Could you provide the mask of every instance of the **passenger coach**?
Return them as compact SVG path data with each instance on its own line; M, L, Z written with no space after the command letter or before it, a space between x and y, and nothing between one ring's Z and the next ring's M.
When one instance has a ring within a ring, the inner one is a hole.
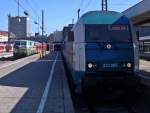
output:
M64 49L63 53L68 67L71 73L74 85L75 85L75 90L78 94L90 88L92 89L98 86L98 90L109 92L121 90L125 88L128 89L133 88L136 84L138 80L138 76L137 76L139 69L138 53L138 49L136 37L131 24L128 18L120 13L110 11L106 12L98 11L90 11L82 16L78 21L68 33L68 35L65 35Z

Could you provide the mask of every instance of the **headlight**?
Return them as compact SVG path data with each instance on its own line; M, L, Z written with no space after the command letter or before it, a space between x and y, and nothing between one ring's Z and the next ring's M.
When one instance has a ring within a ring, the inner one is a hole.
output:
M132 68L133 67L133 63L129 62L128 63L124 63L123 66L125 68Z
M87 65L88 69L96 69L97 67L97 63L88 63Z
M132 67L132 64L131 63L127 63L127 67L130 68Z
M88 69L89 67L91 69L93 66L92 62L91 64L90 62L88 65Z

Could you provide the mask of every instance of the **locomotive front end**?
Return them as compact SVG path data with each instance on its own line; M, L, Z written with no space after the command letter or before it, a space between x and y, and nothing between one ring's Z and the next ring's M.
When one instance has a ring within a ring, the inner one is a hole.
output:
M139 81L138 74L138 63L136 41L135 36L134 38L132 27L127 17L124 16L116 17L116 15L108 14L107 16L106 12L101 18L106 18L106 20L102 22L100 21L99 23L91 22L91 20L86 18L85 29L85 75L82 79L82 89L92 89L97 88L96 92L97 94L98 90L110 93L119 91L119 92L127 90L133 90L137 85ZM113 18L117 19L114 21L108 19L108 15L112 18Z
M96 93L100 92L100 94L107 94L109 95L115 92L116 93L124 91L129 89L134 90L139 81L138 74L139 68L138 49L136 37L134 34L132 25L127 17L117 12L109 11L105 12L101 11L90 11L82 16L74 26L71 31L74 35L68 35L68 41L65 45L65 53L69 54L65 54L68 66L72 76L75 87L75 92L80 93L85 92L89 93L90 92L96 91ZM69 39L74 39L70 41ZM89 91L89 89L92 90L93 91Z

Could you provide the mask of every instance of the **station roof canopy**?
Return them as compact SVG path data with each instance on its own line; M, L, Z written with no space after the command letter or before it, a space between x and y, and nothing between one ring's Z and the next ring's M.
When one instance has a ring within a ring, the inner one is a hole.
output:
M131 7L128 9L122 12L124 14L131 19L134 25L146 25L150 26L150 0L142 0L142 1L132 7Z

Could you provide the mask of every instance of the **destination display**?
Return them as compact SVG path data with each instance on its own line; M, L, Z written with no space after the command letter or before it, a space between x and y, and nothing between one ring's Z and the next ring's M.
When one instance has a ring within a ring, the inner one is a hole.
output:
M127 31L128 30L128 26L126 25L113 25L109 26L108 30L109 28L109 30L118 31Z

